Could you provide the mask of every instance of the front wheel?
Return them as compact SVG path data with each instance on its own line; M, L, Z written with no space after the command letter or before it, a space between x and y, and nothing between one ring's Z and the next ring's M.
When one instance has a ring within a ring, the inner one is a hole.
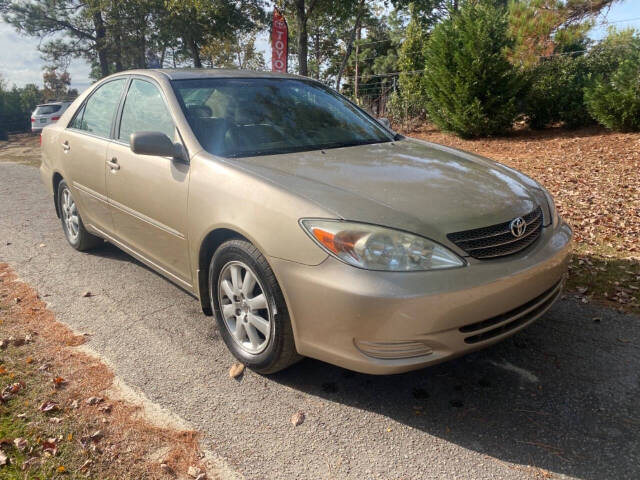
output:
M81 251L85 251L96 247L103 243L103 240L89 233L85 228L81 218L78 212L77 206L66 181L62 180L58 186L58 204L64 233L70 245L77 250Z
M215 253L211 261L209 271L209 294L220 332L227 346L236 358L251 369L264 374L274 373L287 367L302 358L296 352L291 324L284 299L274 274L263 255L249 242L242 240L231 240L220 246Z

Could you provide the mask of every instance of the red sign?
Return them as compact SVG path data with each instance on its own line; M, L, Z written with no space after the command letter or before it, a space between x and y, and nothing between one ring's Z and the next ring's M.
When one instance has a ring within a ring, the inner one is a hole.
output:
M288 66L288 27L286 21L280 12L275 8L273 14L271 39L272 53L272 71L286 73Z

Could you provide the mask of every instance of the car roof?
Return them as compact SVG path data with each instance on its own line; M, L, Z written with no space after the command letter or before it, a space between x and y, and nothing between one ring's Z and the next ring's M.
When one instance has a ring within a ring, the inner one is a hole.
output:
M122 75L133 74L160 75L172 80L204 79L207 78L289 78L302 79L307 78L301 76L276 72L257 71L234 69L210 68L177 68L175 69L154 69L132 70L120 72L115 75Z

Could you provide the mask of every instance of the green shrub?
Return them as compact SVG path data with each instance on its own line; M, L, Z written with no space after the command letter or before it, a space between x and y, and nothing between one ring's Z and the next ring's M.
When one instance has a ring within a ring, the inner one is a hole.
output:
M458 12L452 12L450 17L436 26L424 50L425 62L424 84L427 97L426 108L430 119L441 129L454 132L463 137L474 137L500 134L511 128L518 112L517 100L524 87L523 78L507 59L506 51L513 44L508 34L507 16L504 9L496 8L490 0L472 2L465 2Z
M422 75L417 73L425 69L423 51L427 36L427 27L422 23L421 18L416 12L413 3L410 7L411 17L407 27L405 38L399 50L398 64L400 72L398 79L399 90L394 93L389 102L389 110L395 122L404 122L415 120L424 120L426 99Z
M591 86L585 89L585 100L591 114L603 125L609 129L621 131L640 131L640 55L638 58L625 60L612 75L609 79L600 78Z
M574 57L570 56L557 56L544 60L531 71L530 76L531 83L526 102L526 114L528 115L531 127L537 129L543 128L551 123L560 122L571 128L579 127L595 123L584 102L584 87L589 84L591 75L588 59L583 56Z
M589 53L592 72L592 83L585 88L585 103L592 116L600 123L611 130L630 131L640 130L640 37L634 29L619 31L611 30L607 38Z

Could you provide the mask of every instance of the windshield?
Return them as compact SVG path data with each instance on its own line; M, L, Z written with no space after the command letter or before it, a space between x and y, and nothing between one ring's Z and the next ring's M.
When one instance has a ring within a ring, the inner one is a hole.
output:
M61 109L61 105L41 105L36 108L34 115L46 115L54 113L60 110Z
M373 119L349 102L328 88L314 82L294 79L230 78L210 78L199 80L180 80L172 82L190 125L203 148L212 154L228 157L245 157L350 146L392 141L391 135Z

